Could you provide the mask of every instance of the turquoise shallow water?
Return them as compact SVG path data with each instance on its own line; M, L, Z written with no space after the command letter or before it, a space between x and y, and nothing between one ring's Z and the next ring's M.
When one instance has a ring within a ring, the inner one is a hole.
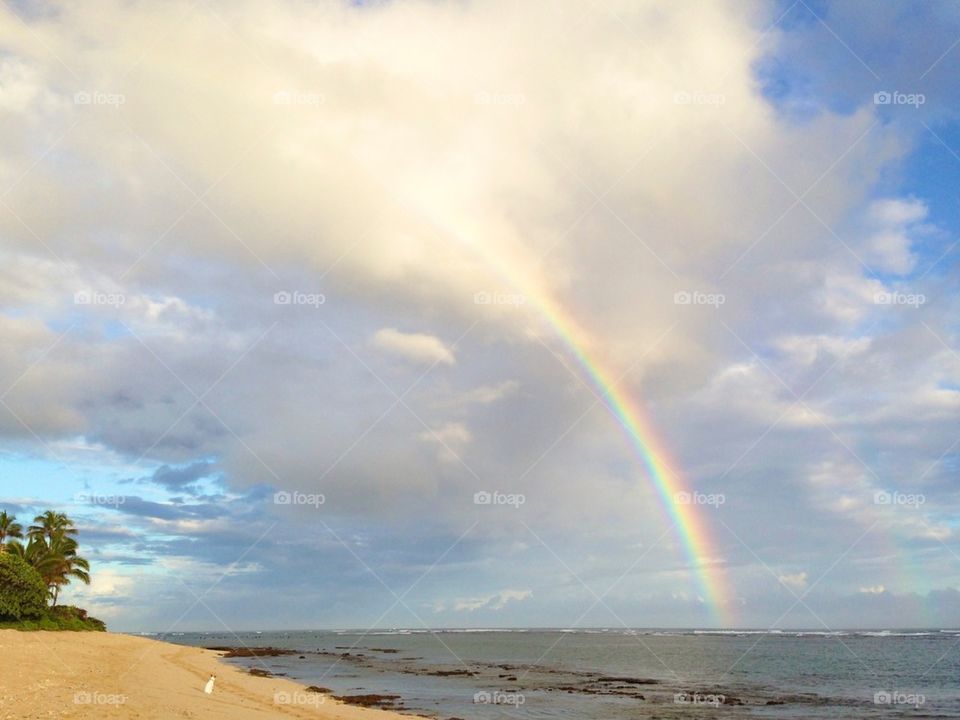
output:
M231 660L242 667L258 667L343 694L396 694L407 711L463 720L577 718L587 719L721 717L793 718L960 718L960 631L740 632L739 631L601 630L428 631L300 631L249 633L182 633L158 635L159 639L197 646L278 647L298 650L296 655Z

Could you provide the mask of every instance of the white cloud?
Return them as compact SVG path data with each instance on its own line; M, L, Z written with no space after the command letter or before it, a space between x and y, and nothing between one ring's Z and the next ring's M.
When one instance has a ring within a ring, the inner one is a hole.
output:
M808 572L801 572L794 574L785 574L778 577L779 582L787 586L795 591L801 591L805 589L808 583Z
M830 362L842 361L860 355L869 350L872 341L869 337L853 338L837 335L789 335L778 339L776 343L787 355L790 362L794 362L803 365L810 365L819 360Z
M426 442L439 443L445 445L462 445L468 443L472 438L470 431L463 423L457 422L449 422L437 428L423 431L420 435L420 439Z
M391 328L385 328L378 331L371 339L372 346L389 353L417 363L452 365L456 362L452 349L441 340L431 335L420 333L407 333Z
M140 578L118 572L114 569L97 566L95 562L90 574L91 580L90 585L85 585L75 580L61 592L60 604L74 604L86 608L90 614L108 622L122 611L122 607L135 593L138 588Z
M498 401L515 393L519 387L519 383L513 380L509 380L495 385L486 385L475 388L463 394L460 399L463 404L474 404L487 405Z
M921 223L927 216L929 210L923 201L915 199L893 199L876 200L868 210L868 236L865 242L865 261L881 271L901 275L909 274L916 266L917 258L912 249L918 236L930 229Z
M916 199L886 198L888 199L874 200L867 212L869 218L878 225L903 226L917 222L927 217L928 209L923 201Z
M785 39L766 6L723 1L696 6L617 0L586 12L578 0L556 0L547 14L536 2L315 3L311 9L256 0L216 3L216 13L192 13L186 0L163 6L105 0L61 4L26 27L0 3L1 105L10 112L0 142L0 184L14 213L0 213L5 249L0 268L0 373L17 384L6 398L21 420L3 412L0 430L21 442L82 436L119 456L165 461L221 457L229 483L259 485L274 472L292 487L314 493L320 472L332 507L361 514L393 510L462 530L456 501L475 480L434 464L418 440L474 450L492 477L520 478L516 490L541 497L539 521L613 535L663 522L642 470L602 405L580 417L596 398L538 307L546 307L624 393L650 412L651 431L676 454L675 469L708 482L719 476L747 501L728 505L731 528L775 537L752 503L811 506L810 528L833 519L874 520L872 476L848 455L854 451L891 475L890 459L910 456L915 478L950 445L960 378L928 331L863 335L884 287L859 261L894 274L915 270L928 212L922 199L864 200L905 148L897 123L878 123L873 106L843 115L824 110L800 122L785 116L760 91L754 68ZM403 399L437 434L401 410L370 426L393 401L323 329L322 322L353 347L363 342L406 363L443 366ZM76 309L69 295L83 287L121 292L123 307ZM274 292L296 289L326 293L323 307L274 306ZM227 531L217 520L151 522L151 528L200 535ZM725 293L722 309L674 304L677 290ZM79 90L125 93L120 108L73 102ZM470 590L466 609L520 599ZM722 105L677 102L677 94L722 93ZM940 333L952 290L924 321ZM506 302L477 303L474 295L495 290ZM800 208L770 173L805 196ZM483 530L507 534L499 514ZM922 537L919 519L903 532ZM117 321L148 341L143 348ZM60 342L53 328L75 327Z
M875 278L863 276L862 269L845 269L840 271L826 273L820 289L814 294L818 305L827 317L839 323L846 329L861 321L876 309L875 298L877 294L886 291L884 284Z
M437 445L437 458L446 463L460 463L464 461L459 454L464 446L470 443L473 437L468 427L460 422L448 422L438 427L425 430L419 434L419 439L424 442Z
M489 595L475 598L457 599L453 605L453 610L472 612L479 610L485 610L498 611L504 609L510 602L521 602L534 596L531 590L516 590L508 589Z

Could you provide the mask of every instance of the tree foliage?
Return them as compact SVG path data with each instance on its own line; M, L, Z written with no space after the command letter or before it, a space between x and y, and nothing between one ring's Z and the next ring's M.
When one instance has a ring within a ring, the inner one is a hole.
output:
M73 630L105 630L101 621L88 617L84 610L70 606L58 608L57 603L63 587L75 580L90 584L89 562L79 554L78 532L73 522L66 514L49 511L35 517L32 525L28 528L25 541L15 538L23 538L22 527L12 515L3 510L0 514L0 623L26 629Z
M0 617L5 619L20 620L40 617L45 613L48 594L47 586L39 572L28 564L22 557L4 552L0 557Z

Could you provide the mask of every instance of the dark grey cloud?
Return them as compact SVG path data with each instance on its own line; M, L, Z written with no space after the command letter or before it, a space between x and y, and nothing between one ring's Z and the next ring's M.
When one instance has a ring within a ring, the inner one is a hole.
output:
M202 460L182 466L161 465L148 477L122 480L120 484L153 484L173 493L180 492L185 492L192 496L196 496L201 492L197 484L199 480L210 477L216 465L211 461Z
M171 467L167 465L162 466L155 471L151 478L152 482L165 488L170 491L175 492L186 490L190 490L192 494L196 482L201 478L208 476L214 464L207 462L197 462L182 468Z
M122 503L116 505L116 511L123 514L162 520L209 519L225 516L226 511L223 507L212 503L197 504L183 503L164 503L145 500L138 496L125 496Z

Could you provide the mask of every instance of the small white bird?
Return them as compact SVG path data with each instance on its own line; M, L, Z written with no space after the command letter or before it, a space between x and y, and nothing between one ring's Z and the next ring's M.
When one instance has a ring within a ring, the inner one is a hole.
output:
M213 691L216 678L216 675L211 675L206 684L204 688L204 693L210 695Z

